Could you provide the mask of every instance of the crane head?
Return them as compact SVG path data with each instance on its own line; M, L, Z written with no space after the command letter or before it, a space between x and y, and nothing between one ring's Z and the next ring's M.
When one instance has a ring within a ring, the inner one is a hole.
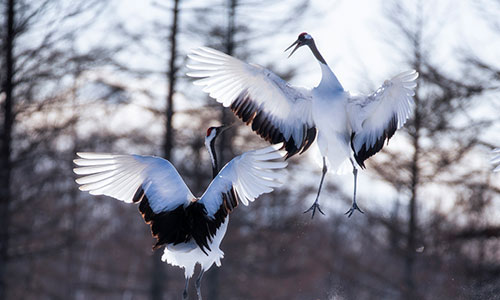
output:
M205 141L208 145L209 144L216 139L215 138L219 136L221 133L225 131L231 127L231 125L220 125L222 126L214 127L209 127L206 134Z
M290 57L296 50L302 46L307 45L309 45L313 40L312 36L305 32L304 32L300 34L299 35L296 41L286 49L285 48L285 52L294 46L296 47L292 50L292 51L288 57Z

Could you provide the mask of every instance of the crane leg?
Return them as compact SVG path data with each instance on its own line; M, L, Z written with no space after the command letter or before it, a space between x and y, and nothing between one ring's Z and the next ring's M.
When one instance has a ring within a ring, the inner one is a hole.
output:
M204 274L204 270L202 269L201 269L200 273L197 279L196 280L195 285L197 293L198 299L198 300L202 300L201 289L201 281Z
M184 300L188 298L188 293L189 279L191 278L187 277L189 278L186 278L184 291L183 292L183 298Z
M351 216L355 210L357 210L362 213L364 213L357 205L356 200L357 182L357 175L358 171L354 164L354 163L351 158L351 162L353 166L354 184L354 191L352 205L350 209L345 213L348 217L352 217Z
M316 208L320 213L324 215L323 211L322 211L318 202L321 190L325 175L326 175L327 171L326 161L325 157L323 157L323 161L322 176L320 182L319 188L318 189L317 196L313 204L309 209L304 212L305 213L312 211L312 215L311 220L314 216L316 211Z

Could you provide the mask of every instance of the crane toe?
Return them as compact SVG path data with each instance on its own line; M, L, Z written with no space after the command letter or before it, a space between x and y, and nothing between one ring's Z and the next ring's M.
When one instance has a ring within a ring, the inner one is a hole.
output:
M351 216L356 210L362 213L363 214L365 213L358 207L356 203L353 203L352 207L345 213L343 214L348 215L349 219Z
M314 204L307 210L303 212L305 213L309 213L308 212L312 211L312 215L311 219L313 219L316 211L317 210L323 215L325 215L323 211L321 210L320 205L316 202L312 203Z

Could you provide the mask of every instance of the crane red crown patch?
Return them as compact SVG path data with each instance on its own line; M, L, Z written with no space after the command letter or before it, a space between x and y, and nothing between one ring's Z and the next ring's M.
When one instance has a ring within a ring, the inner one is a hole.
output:
M211 133L211 132L213 129L213 127L211 127L207 129L207 133L206 136L208 137Z

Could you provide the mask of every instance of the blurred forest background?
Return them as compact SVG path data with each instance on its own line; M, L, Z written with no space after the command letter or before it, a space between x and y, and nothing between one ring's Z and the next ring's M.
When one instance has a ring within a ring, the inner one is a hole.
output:
M346 89L370 93L387 78L412 67L420 73L414 115L360 175L359 205L366 213L347 218L343 214L350 206L353 178L329 175L321 200L327 216L302 214L313 202L320 170L314 161L315 150L290 160L286 186L234 212L221 248L226 254L221 268L212 267L203 281L205 299L500 299L500 178L488 163L490 149L500 146L500 46L500 0L458 1L361 1L350 11L345 1L183 0L158 1L78 0L2 0L0 7L0 278L0 299L180 299L184 281L183 270L160 262L161 251L153 253L150 232L134 206L80 192L74 182L73 161L76 151L90 151L160 155L172 161L195 194L201 194L208 184L212 170L202 141L208 126L234 122L235 126L219 140L224 163L244 151L267 145L227 111L203 94L184 74L188 49L206 44L242 59L262 64L294 83L314 85L321 72L307 50L288 60L282 51L303 31L310 32ZM371 33L357 37L354 25ZM366 58L366 49L379 54Z

